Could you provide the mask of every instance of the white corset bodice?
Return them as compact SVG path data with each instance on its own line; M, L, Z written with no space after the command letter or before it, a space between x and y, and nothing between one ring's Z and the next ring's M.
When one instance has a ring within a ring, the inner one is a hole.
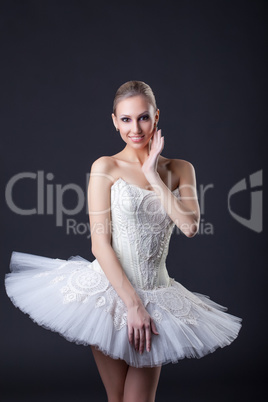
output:
M123 268L131 283L142 289L152 289L161 286L167 286L170 280L165 263L168 251L170 238L173 229L175 225L163 207L160 200L155 192L141 188L127 182L120 177L111 187L111 210L112 232L112 246ZM172 193L179 196L179 191L177 187Z

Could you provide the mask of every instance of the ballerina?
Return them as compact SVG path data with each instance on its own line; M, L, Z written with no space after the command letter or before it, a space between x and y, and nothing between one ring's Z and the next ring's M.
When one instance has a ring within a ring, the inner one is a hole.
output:
M95 259L91 262L79 256L72 256L67 260L57 259L16 252L11 253L10 273L6 275L6 290L13 303L40 325L59 333L70 341L90 346L106 391L109 402L154 401L162 365L188 357L201 357L231 343L238 335L241 325L241 319L226 312L226 308L214 302L204 295L191 292L170 276L165 263L171 234L175 225L189 238L194 237L199 230L200 212L196 189L195 169L190 162L180 159L170 159L161 155L164 145L164 138L157 128L160 114L152 89L142 81L130 81L120 86L115 95L112 117L114 125L125 144L124 149L114 155L101 157L92 163L88 188L88 201L92 248Z

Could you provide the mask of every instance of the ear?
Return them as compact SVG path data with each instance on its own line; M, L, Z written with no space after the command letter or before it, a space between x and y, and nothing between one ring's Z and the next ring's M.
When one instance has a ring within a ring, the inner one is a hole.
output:
M114 114L113 112L111 115L113 121L114 127L115 125L116 130L118 130L117 119L117 118Z
M156 126L158 124L159 120L160 111L158 108L157 111L155 113L155 118Z

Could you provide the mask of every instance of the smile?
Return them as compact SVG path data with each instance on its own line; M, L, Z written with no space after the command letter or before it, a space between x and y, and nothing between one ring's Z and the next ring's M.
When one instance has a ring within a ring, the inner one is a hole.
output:
M144 134L143 136L134 136L130 137L133 142L138 142L142 141L143 137L144 139Z

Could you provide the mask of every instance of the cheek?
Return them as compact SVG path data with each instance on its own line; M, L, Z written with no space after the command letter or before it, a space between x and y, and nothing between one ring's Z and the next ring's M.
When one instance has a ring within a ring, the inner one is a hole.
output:
M147 121L142 122L142 124L141 125L144 130L148 131L152 131L154 124L152 121L153 120L151 120Z
M119 126L120 132L122 135L123 135L128 133L129 131L129 127L125 125L122 126L122 124L120 128Z

